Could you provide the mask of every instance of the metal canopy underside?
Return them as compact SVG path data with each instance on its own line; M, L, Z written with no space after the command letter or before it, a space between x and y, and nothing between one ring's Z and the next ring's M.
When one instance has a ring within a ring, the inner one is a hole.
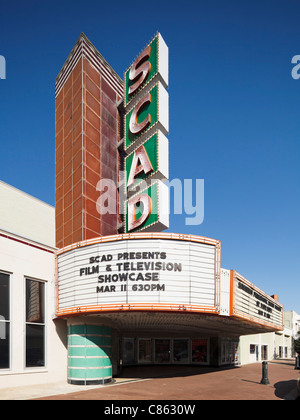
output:
M132 335L178 335L185 336L198 335L210 337L211 336L236 337L243 335L271 332L275 330L266 326L255 323L251 323L243 320L225 316L201 314L156 312L154 313L135 311L130 312L112 313L93 315L80 316L80 323L85 322L99 323L109 325L118 330L120 334L124 336L129 334ZM76 317L68 318L70 323L76 323L79 319Z

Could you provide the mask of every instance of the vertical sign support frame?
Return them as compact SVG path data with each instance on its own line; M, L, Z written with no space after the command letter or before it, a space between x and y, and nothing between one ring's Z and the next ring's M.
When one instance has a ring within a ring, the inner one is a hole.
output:
M167 186L162 182L168 180L169 174L169 146L167 136L169 129L169 99L167 90L168 84L168 48L160 33L158 33L127 70L124 76L124 99L123 103L124 123L124 136L121 169L123 175L119 185L120 195L123 199L120 209L124 215L124 233L130 233L144 231L161 231L169 227L169 191Z

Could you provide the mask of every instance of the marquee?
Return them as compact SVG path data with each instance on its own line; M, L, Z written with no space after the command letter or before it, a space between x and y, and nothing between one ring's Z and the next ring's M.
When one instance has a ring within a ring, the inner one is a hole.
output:
M80 243L75 246L58 251L57 261L58 265L58 314L120 310L145 310L196 311L212 313L219 313L220 243L216 240L188 235L160 234L149 234L118 235Z

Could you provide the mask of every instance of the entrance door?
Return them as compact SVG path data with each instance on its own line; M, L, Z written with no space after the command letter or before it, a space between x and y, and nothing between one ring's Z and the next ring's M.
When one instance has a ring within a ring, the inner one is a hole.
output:
M171 354L170 347L170 340L168 339L156 339L155 342L155 363L160 363L164 364L166 363L170 363L170 352Z
M135 364L135 339L133 338L124 338L123 345L123 364L126 365L130 365Z
M258 345L252 344L250 344L250 357L249 359L250 363L254 363L258 361Z
M188 340L186 339L174 339L173 344L173 363L183 364L184 363L188 363L189 361L189 351Z
M262 345L261 348L261 360L264 361L268 360L268 346L266 345Z
M152 361L152 343L151 339L139 339L138 342L138 362L141 364L147 363L151 363Z

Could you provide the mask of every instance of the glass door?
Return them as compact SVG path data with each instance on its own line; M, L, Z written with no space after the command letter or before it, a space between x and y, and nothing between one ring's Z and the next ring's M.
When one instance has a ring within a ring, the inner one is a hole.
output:
M123 345L123 364L126 365L130 365L135 364L135 339L133 338L124 338Z
M208 347L207 349L208 340L206 339L193 339L192 342L192 362L195 363L204 363L204 364L208 362L207 353L208 355ZM225 353L224 351L223 354Z
M188 340L186 339L174 339L173 344L173 362L176 363L181 364L190 362L189 361L189 351Z
M139 339L138 342L138 362L141 364L150 363L152 362L151 339Z
M166 363L170 363L170 352L171 354L170 347L170 340L168 339L156 339L155 342L155 363L162 363L162 364Z
M262 345L261 348L261 360L264 361L268 360L268 352L267 350L268 346L264 345Z

